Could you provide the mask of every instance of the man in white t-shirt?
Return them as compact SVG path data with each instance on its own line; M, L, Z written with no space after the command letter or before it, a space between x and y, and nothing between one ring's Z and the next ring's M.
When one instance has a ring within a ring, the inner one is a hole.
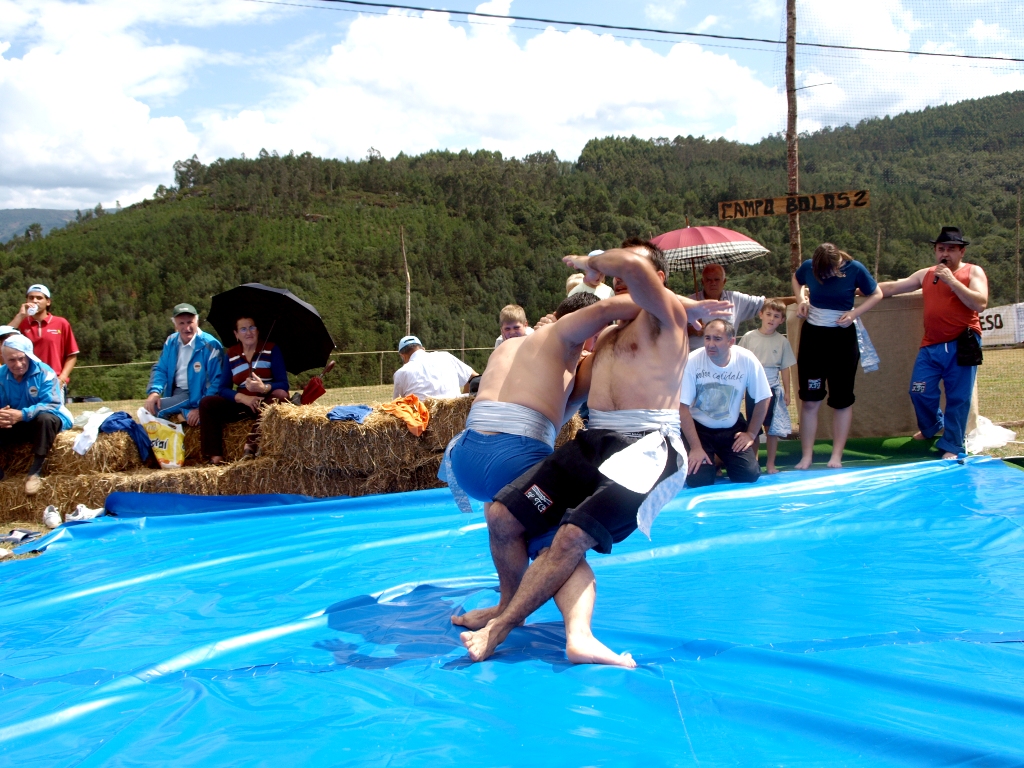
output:
M718 300L731 302L734 308L732 317L728 319L735 326L747 320L755 318L761 310L765 301L765 297L749 295L736 291L724 290L727 279L724 267L719 264L707 264L702 271L702 290L692 294L690 298L696 300ZM691 335L695 335L691 325Z
M478 374L469 366L447 352L427 352L417 336L406 336L401 339L398 345L398 350L404 364L394 375L394 384L393 397L397 399L412 394L420 398L453 398L459 396L470 379Z
M704 324L704 347L690 353L683 375L680 397L680 415L681 429L688 453L687 487L699 487L713 484L715 479L715 455L721 459L732 482L755 482L760 474L757 453L757 438L772 395L764 369L756 357L748 350L735 346L735 327L728 321L716 319ZM748 424L739 412L747 392L756 402Z

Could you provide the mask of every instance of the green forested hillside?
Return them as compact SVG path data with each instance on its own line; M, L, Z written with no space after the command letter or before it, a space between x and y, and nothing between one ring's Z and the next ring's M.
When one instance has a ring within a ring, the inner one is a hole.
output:
M403 227L413 277L412 328L431 347L459 347L464 325L466 347L490 346L497 332L497 312L507 302L523 304L532 322L561 298L567 272L559 256L614 245L625 236L654 234L691 224L717 224L716 203L726 199L785 194L785 141L772 136L754 145L689 137L670 139L607 138L591 140L575 163L545 152L514 160L491 152L432 152L419 156L343 161L296 155L219 160L207 166L194 159L176 163L176 186L113 216L99 215L30 241L16 237L1 254L0 314L13 315L28 283L43 281L54 291L54 311L72 320L86 363L152 359L170 330L169 307L188 300L205 312L214 293L251 280L286 287L319 307L341 351L390 349L404 332L404 280L399 233ZM968 256L988 270L994 305L1013 301L1016 192L1024 174L1024 91L818 132L801 140L801 189L809 192L869 187L873 203L868 211L813 214L802 217L804 256L819 242L830 239L873 268L877 231L883 231L880 277L901 277L931 262L928 241L944 223L960 225L973 243ZM790 293L786 217L729 222L773 250L772 256L730 269L730 287L777 296ZM346 362L332 383L372 383L378 377L378 358ZM107 384L79 374L73 386L124 397L139 384L105 372ZM690 290L689 274L672 276L673 288ZM385 381L397 360L386 362Z

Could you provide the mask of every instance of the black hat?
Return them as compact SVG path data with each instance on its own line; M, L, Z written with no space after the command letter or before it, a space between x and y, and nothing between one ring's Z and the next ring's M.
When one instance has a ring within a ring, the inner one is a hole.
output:
M936 239L929 241L933 244L947 243L955 245L966 246L970 244L969 241L965 241L959 228L950 226L943 226L939 235Z

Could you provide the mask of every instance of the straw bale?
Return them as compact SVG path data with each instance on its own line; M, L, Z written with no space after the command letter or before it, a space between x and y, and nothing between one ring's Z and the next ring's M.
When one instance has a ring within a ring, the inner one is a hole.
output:
M135 444L126 432L101 433L92 447L82 456L73 451L73 444L81 432L76 430L59 432L44 465L44 474L76 475L94 472L112 472L129 471L143 467ZM31 446L22 444L0 453L0 465L7 475L25 475L32 461Z
M234 461L242 456L245 443L254 426L253 420L247 419L225 425L223 432L224 458L229 461ZM190 427L186 425L184 429L185 466L190 466L204 463L207 458L202 455L200 427Z

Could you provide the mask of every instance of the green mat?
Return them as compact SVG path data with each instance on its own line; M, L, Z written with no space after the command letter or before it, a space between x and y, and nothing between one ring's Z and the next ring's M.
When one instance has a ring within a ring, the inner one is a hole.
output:
M863 438L849 439L845 447L843 462L844 466L861 466L904 463L937 459L942 455L934 446L935 440L915 440L909 436L884 438ZM779 440L776 465L780 469L792 469L801 458L801 448L799 440ZM832 441L816 441L814 448L814 461L816 467L824 468L831 455ZM760 465L764 468L767 456L766 446L762 444L759 453Z

